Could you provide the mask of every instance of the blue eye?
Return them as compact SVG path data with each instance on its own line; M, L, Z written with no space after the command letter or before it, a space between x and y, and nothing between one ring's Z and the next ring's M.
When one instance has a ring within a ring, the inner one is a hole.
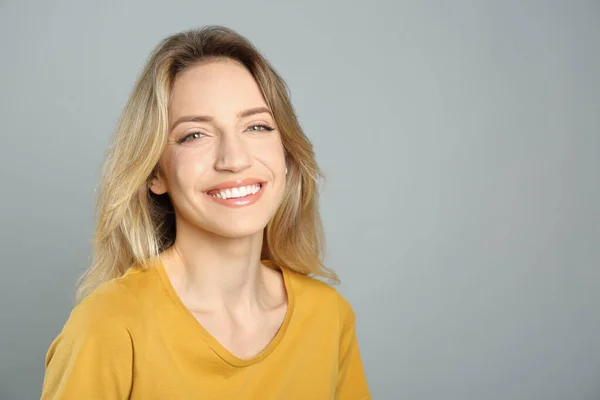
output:
M181 144L208 136L204 133L199 131L195 131L186 135L177 141ZM258 125L253 125L248 128L248 131L255 132L273 131L275 129L267 125L261 124L256 124Z
M192 132L179 140L178 143L182 143L188 141L203 138L201 137L207 136L203 133L198 131L194 132Z
M248 130L256 132L267 131L271 131L275 129L270 127L270 126L260 124L258 125L254 125L249 127ZM262 128L260 129L253 129L255 128Z

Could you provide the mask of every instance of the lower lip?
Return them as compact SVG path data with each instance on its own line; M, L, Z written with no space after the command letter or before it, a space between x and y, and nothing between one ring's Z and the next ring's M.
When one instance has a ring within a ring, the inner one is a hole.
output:
M214 201L219 204L234 208L238 207L242 207L254 204L261 197L266 185L264 182L258 192L241 197L237 198L221 199L213 196L209 194L205 194L208 196Z

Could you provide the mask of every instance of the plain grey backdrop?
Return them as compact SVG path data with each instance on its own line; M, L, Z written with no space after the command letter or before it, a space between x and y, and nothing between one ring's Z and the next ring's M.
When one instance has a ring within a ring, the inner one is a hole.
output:
M2 257L0 287L0 399L39 399L47 347L64 323L72 307L75 281L89 262L93 229L93 202L100 164L120 111L150 50L166 35L188 28L217 23L233 28L253 41L288 82L300 121L315 146L318 160L328 177L321 198L328 243L327 264L337 270L343 282L339 289L353 305L358 319L358 335L367 376L375 399L448 400L600 400L600 3L596 1L266 1L82 1L0 0L0 162L1 170L0 251Z

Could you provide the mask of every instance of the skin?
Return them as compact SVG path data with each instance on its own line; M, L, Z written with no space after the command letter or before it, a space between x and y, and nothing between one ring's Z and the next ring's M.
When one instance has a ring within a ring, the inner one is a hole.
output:
M175 209L177 230L175 244L161 254L165 270L181 300L204 328L230 352L240 358L250 358L260 353L271 341L281 325L287 309L287 297L281 273L262 265L260 259L264 229L280 204L285 190L286 161L280 135L270 112L262 112L240 118L238 114L242 111L259 107L268 107L253 76L240 64L231 60L211 60L186 70L175 78L169 109L169 140L160 161L160 172L149 181L149 188L156 194L169 193ZM224 182L246 178L257 178L266 182L262 195L255 204L237 208L227 207L212 200L206 191ZM181 117L191 115L209 116L213 121L183 122L173 126Z

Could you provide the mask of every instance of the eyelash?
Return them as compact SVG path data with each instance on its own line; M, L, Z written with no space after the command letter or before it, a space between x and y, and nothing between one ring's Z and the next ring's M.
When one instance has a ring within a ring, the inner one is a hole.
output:
M194 131L181 138L178 142L178 143L182 143L192 139L194 135L198 134L202 135L206 135L203 132L199 131ZM261 127L264 129L260 130L255 130L252 132L272 131L275 129L265 124L257 124L249 127L250 128L257 127Z

